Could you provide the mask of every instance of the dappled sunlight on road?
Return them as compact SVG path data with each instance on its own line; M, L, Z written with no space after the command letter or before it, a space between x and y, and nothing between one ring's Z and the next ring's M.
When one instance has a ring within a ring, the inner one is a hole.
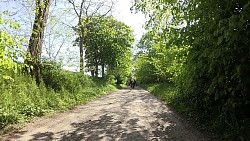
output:
M153 140L188 141L193 140L191 141L206 140L198 136L199 132L195 133L197 131L187 129L187 127L183 125L171 110L162 102L146 91L138 88L136 89L122 89L78 107L60 114L38 120L34 123L31 123L26 127L20 131L10 135L5 139L12 140L41 140L80 141L78 140L93 141L102 140L107 141L111 140L138 141Z

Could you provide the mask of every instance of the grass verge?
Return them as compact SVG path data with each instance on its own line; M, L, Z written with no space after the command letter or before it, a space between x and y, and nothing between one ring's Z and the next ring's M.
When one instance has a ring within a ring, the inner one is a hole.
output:
M194 109L194 107L192 107L192 103L190 106L190 102L189 100L184 98L180 95L178 95L178 93L177 89L174 85L174 84L167 83L163 83L159 84L155 83L156 84L141 84L140 86L150 92L163 101L167 103L170 107L176 111L182 116L189 119L189 121L190 121L203 132L209 136L212 140L225 141L223 140L230 141L238 140L241 141L247 141L250 139L249 132L249 120L245 120L245 125L241 127L245 128L241 134L243 135L241 136L236 136L240 130L241 129L235 128L232 130L231 128L226 128L225 121L218 120L221 119L225 119L222 117L218 117L204 113L197 113L197 109ZM208 118L208 117L212 117L213 118Z
M39 117L53 113L66 110L85 103L108 93L117 89L115 86L108 83L103 79L92 79L88 76L80 75L76 73L66 72L58 72L57 75L53 77L53 86L43 83L38 86L37 87L36 82L27 76L18 75L12 80L8 80L0 81L0 135L5 134L11 131L15 128L19 128L27 122L31 120L35 117ZM60 80L58 84L56 80ZM54 89L53 87L58 88Z

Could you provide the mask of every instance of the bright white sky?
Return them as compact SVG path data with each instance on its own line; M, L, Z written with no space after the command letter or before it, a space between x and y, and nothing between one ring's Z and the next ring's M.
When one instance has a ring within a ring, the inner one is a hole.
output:
M115 12L113 14L115 18L121 21L122 21L128 25L131 26L134 31L134 33L136 40L139 40L142 35L145 31L143 27L145 22L145 18L143 14L141 13L136 13L138 14L132 13L131 13L130 9L132 5L132 0L117 0L117 3L115 7Z
M114 7L115 9L113 13L114 17L119 20L122 21L128 25L131 26L134 31L134 33L136 40L139 40L142 35L145 31L143 27L143 26L145 22L145 18L143 14L141 13L136 13L136 14L131 12L130 9L132 5L132 1L134 0L116 0L117 2L115 6ZM11 10L14 6L15 8L16 3L11 1L7 3L5 2L7 1L1 2L1 0L0 1L0 13L1 13L6 10ZM3 6L4 5L6 6Z

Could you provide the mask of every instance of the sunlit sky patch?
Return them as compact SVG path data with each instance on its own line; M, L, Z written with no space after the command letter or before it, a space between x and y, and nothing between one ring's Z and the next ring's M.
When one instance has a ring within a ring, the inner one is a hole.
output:
M115 18L121 21L122 21L128 25L131 26L134 31L134 33L136 40L139 40L142 35L145 31L143 27L145 22L145 18L143 14L141 13L135 13L137 14L131 12L130 9L132 5L132 0L117 0L117 2L115 8L115 12L113 14Z

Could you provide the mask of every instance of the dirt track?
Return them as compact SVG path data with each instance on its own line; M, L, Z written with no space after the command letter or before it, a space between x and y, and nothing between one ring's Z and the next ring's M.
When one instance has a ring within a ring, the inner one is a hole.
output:
M192 128L186 123L180 120L177 115L170 110L167 106L145 90L137 89L132 90L126 89L117 91L81 106L79 106L71 110L56 115L51 117L43 118L29 124L21 130L4 138L3 140L19 140L23 141L44 140L77 141L83 140L86 141L100 141L98 140L107 141L144 141L148 140L159 141L204 141L208 140L199 132L196 129Z

